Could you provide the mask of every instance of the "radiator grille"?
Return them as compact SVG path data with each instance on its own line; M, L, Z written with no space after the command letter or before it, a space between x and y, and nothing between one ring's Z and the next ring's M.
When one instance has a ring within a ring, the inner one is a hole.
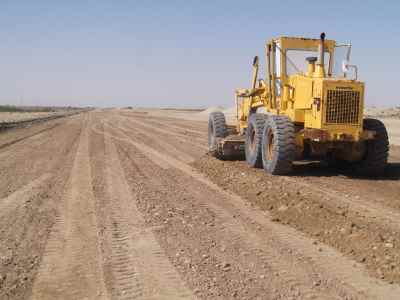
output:
M360 104L360 92L356 91L328 90L327 96L326 117L326 123L337 124L357 124L359 120Z

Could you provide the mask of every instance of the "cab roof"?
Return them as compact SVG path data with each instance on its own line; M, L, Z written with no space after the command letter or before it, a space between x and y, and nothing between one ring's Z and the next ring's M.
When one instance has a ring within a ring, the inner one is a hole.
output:
M320 42L320 39L315 39L300 37L296 37L282 36L271 40L269 43L273 42L281 44L280 45L281 49L296 49L313 50L317 50ZM334 40L325 40L324 43L326 51L332 52L334 48L336 45L336 41Z

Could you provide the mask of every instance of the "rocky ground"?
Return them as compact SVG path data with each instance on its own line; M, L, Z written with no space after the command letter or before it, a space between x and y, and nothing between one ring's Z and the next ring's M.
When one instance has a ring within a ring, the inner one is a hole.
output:
M258 169L250 169L241 161L219 161L207 155L206 138L207 124L198 112L123 110L98 110L4 132L0 136L0 299L286 299L397 299L400 294L400 180L400 148L392 145L389 165L385 176L377 179L357 178L317 163L297 164L293 176L273 177ZM192 119L176 118L177 114L193 114Z

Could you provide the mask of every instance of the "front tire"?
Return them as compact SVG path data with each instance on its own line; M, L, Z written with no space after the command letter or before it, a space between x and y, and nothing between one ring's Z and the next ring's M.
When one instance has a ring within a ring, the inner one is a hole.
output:
M209 152L215 157L221 158L221 153L219 153L218 148L218 140L227 136L227 129L225 115L221 112L213 112L209 115L208 130L208 144Z
M249 166L257 168L262 168L261 146L262 136L266 115L262 114L255 113L251 114L248 120L248 126L246 130L245 139L245 154L246 160Z
M389 152L389 141L387 131L385 126L380 120L368 118L363 120L363 129L368 130L375 131L375 135L374 139L366 141L366 152L362 161L358 163L357 168L357 172L359 175L374 176L378 176L382 175L387 164Z
M292 171L292 163L295 157L296 146L295 141L295 134L294 125L288 117L284 116L270 116L267 120L264 127L262 138L262 159L264 170L268 173L275 175L286 175Z

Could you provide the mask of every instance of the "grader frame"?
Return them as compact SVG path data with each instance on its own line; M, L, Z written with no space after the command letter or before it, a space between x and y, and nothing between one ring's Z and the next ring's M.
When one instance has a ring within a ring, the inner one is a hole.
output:
M343 73L340 77L333 71L335 52L339 46L334 40L326 40L323 32L319 39L291 37L280 37L269 41L266 45L265 53L266 59L266 79L259 79L259 57L254 57L251 89L237 89L235 93L237 111L235 132L228 134L225 118L220 112L210 115L210 127L224 126L218 130L224 134L215 135L214 130L209 130L209 149L218 157L239 156L243 151L250 166L264 166L267 172L274 174L285 174L291 171L292 161L310 158L317 158L356 163L366 171L375 173L382 170L387 162L388 142L386 130L383 124L376 120L363 120L365 84L357 79L357 67L349 64L350 45L345 59L342 65ZM306 69L300 70L289 56L290 51L317 54L305 58ZM355 69L355 78L348 78L349 68ZM289 73L288 68L294 66L296 72Z

